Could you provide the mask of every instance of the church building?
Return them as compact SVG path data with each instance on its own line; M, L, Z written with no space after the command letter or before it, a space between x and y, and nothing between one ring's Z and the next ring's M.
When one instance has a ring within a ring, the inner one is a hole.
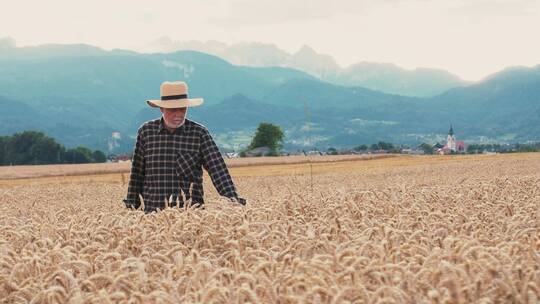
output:
M462 153L466 153L467 147L467 145L462 141L457 141L454 134L453 127L454 126L450 125L450 129L447 136L446 144L441 148L437 149L437 153L440 154L449 154Z

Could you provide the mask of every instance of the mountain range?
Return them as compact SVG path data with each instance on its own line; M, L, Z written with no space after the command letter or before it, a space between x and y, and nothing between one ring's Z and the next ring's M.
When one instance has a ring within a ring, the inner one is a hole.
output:
M190 96L205 98L205 105L189 110L188 117L206 125L214 135L221 147L237 150L247 145L258 124L263 121L279 124L285 131L287 149L302 149L315 146L322 149L329 147L349 147L381 141L409 144L432 143L443 140L451 123L458 139L474 142L487 141L507 142L540 141L540 65L532 68L510 68L490 76L480 82L450 89L441 94L430 97L412 97L386 93L354 85L347 86L330 83L303 71L284 67L251 67L234 65L216 56L194 51L146 54L123 50L106 51L89 45L45 45L34 47L17 47L8 41L0 41L0 136L24 130L41 130L68 147L84 145L94 149L107 149L112 132L120 132L123 136L117 151L127 151L131 149L138 126L144 121L159 117L159 111L147 106L145 100L159 97L159 84L166 80L183 80L188 83Z
M419 68L412 70L407 70L390 63L360 62L345 68L340 67L332 56L318 53L311 47L304 45L296 52L292 54L280 49L276 45L256 42L242 42L229 45L218 41L174 41L167 37L162 37L139 49L154 52L174 52L182 50L195 50L220 57L235 65L258 67L267 67L274 66L287 67L303 71L319 79L336 85L359 86L387 93L406 96L427 97L433 96L444 92L451 88L462 86L470 83L444 70L429 68Z

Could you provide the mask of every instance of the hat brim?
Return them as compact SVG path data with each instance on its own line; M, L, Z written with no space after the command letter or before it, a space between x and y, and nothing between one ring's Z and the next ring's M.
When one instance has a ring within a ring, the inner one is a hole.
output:
M195 98L191 99L187 99L167 100L147 100L148 105L152 107L167 108L175 108L194 107L202 105L204 101L202 98Z

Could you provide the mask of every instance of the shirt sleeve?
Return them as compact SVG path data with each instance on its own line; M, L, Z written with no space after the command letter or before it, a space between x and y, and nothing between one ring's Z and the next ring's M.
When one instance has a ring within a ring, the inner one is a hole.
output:
M220 195L230 198L238 199L238 197L235 186L222 156L217 146L207 130L202 136L201 149L203 164L204 169L208 172L212 180L214 186Z
M141 130L139 130L136 142L132 159L132 164L129 184L128 189L127 198L125 202L128 207L133 207L138 208L140 204L139 194L142 194L143 183L144 179L145 171L144 148L144 141Z

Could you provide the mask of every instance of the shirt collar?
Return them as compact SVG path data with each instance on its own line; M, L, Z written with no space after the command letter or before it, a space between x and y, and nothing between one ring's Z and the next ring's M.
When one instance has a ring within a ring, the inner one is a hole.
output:
M165 125L163 117L161 117L159 125L159 133L164 132L170 133L169 132ZM183 124L174 130L176 131L175 132L169 134L180 134L184 131L186 127L185 127L187 119L185 119Z

